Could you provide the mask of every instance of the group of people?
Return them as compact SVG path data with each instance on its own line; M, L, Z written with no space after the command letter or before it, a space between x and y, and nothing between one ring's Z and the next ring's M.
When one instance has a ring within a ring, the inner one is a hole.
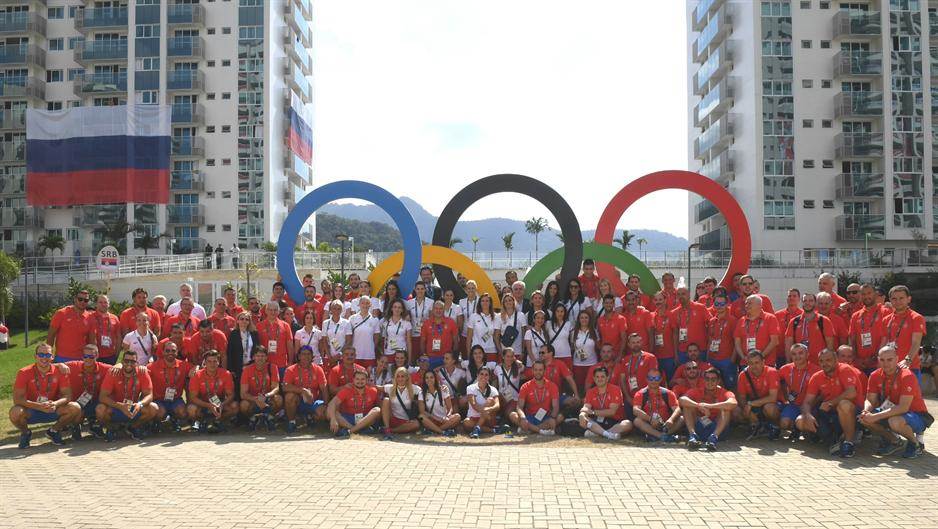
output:
M281 282L274 283L269 301L250 296L242 308L232 287L207 310L194 301L190 284L180 286L180 299L170 305L150 303L146 289L133 291L133 305L117 316L110 313L106 295L92 301L85 291L53 315L47 342L36 347L35 362L17 373L10 419L21 430L20 447L30 446L30 424L53 422L45 435L62 445L64 433L80 440L83 430L111 441L123 430L135 439L164 430L220 431L235 425L273 430L282 422L287 433L324 421L337 437L372 431L384 436L420 432L454 437L460 430L474 438L486 433L587 436L619 439L634 430L649 441L686 441L688 448L714 450L735 423L746 427L749 437L829 442L831 453L851 458L863 436L879 435L878 454L915 458L924 450L923 431L934 422L921 396L923 317L911 308L911 291L900 285L885 294L868 284L849 284L846 299L837 294L831 274L820 275L817 293L789 290L785 308L775 311L753 276L738 274L727 289L709 277L691 289L668 272L662 276L660 292L644 293L638 276L630 276L621 295L596 274L594 262L586 260L581 275L562 287L554 280L526 297L526 285L511 271L496 298L459 276L460 292L437 287L430 267L422 267L419 280L409 292L393 279L377 290L353 272L345 285L303 277L304 300L291 300Z

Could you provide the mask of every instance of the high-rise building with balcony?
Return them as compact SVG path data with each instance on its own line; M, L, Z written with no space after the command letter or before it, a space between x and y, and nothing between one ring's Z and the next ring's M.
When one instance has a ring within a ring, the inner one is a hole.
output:
M311 105L311 0L138 0L130 5L124 1L69 0L0 0L0 205L0 251L31 254L41 236L51 232L66 238L65 255L91 255L126 222L137 229L126 238L123 250L131 254L200 252L207 244L256 248L266 241L275 241L288 210L312 184L311 168L289 149L290 107ZM35 208L26 204L26 108L64 110L70 107L122 105L165 104L172 107L170 204L103 204L55 208Z
M735 197L747 215L756 249L805 249L822 255L842 248L909 248L938 234L938 139L933 122L938 119L938 0L772 0L688 0L689 65L689 167L720 183ZM705 250L725 249L732 246L724 217L709 201L691 194L689 208L691 239Z

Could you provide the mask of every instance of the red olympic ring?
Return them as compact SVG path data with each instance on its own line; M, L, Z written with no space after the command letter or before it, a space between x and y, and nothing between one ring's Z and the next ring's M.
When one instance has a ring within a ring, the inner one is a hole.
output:
M732 242L731 258L725 274L720 283L726 287L732 286L732 278L735 273L747 273L751 260L752 243L750 229L745 214L733 196L717 182L697 173L680 170L668 170L648 174L626 185L609 202L599 220L595 235L595 242L603 244L612 244L616 225L624 213L635 201L655 191L670 189L683 189L697 194L711 201L726 219ZM600 276L609 279L616 291L624 291L625 287L612 265L598 261L597 266Z

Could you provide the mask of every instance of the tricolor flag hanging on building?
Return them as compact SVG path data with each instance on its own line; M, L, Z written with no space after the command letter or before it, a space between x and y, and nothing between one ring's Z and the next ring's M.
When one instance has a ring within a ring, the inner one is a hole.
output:
M290 125L288 139L290 150L308 165L312 163L312 146L311 115L306 104L295 94L291 93L292 97L290 111Z
M132 202L166 204L169 199L171 108L167 106L135 105L132 109L127 106L79 107L57 112L29 109L26 114L27 136L27 204L41 206L64 206Z

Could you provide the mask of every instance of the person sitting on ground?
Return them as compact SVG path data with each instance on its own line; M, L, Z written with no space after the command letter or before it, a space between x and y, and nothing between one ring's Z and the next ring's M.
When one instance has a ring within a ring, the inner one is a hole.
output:
M715 451L718 441L722 440L731 422L732 410L737 407L737 401L733 393L720 386L721 378L720 370L711 366L704 374L705 387L703 389L695 388L688 391L680 400L684 419L689 435L687 445L689 450L696 450L702 446L709 451ZM703 443L700 439L707 439Z
M273 431L275 427L274 417L283 408L283 399L280 394L280 382L279 371L268 360L267 347L259 346L254 350L252 363L244 367L240 380L241 389L240 393L241 397L239 407L241 415L249 420L248 426L251 431L255 430L260 420L264 421L268 431Z
M382 418L378 388L367 385L368 373L362 369L354 371L352 382L348 385L341 387L329 404L326 412L330 422L330 429L338 438L347 438L352 434L356 434L376 424Z
M137 352L128 349L122 354L121 367L117 370L119 374L109 371L102 382L98 404L95 410L97 419L106 429L106 441L114 441L116 432L111 428L111 423L128 423L127 429L134 440L143 440L143 428L158 415L158 407L153 401L153 385L148 371L137 363Z
M667 442L678 442L676 434L683 426L683 421L677 397L674 392L661 386L662 373L656 368L649 370L646 378L647 386L633 395L633 414L635 418L633 422L636 428L644 433L646 440L657 440Z
M189 380L187 413L190 420L193 424L194 430L216 433L225 429L225 422L232 419L237 415L239 408L235 395L233 378L230 372L220 366L220 354L214 350L206 352L202 360L204 366Z
M625 418L624 406L625 402L622 391L619 387L609 383L609 373L605 367L600 366L594 370L594 386L587 393L579 415L580 426L585 430L584 437L602 437L612 440L617 440L631 431L632 423Z
M382 417L384 425L384 440L390 440L393 433L413 433L420 429L419 413L417 401L422 399L421 387L412 383L411 376L407 368L401 367L394 371L393 383L383 386L384 397L381 402Z
M851 458L855 453L854 436L856 428L858 409L865 398L859 392L859 381L851 368L838 362L834 351L825 348L819 354L820 371L810 377L801 414L796 421L796 427L803 432L814 434L814 441L834 442L830 449L832 454L837 453L842 457ZM840 443L841 434L843 439Z
M747 366L740 374L738 381L737 397L739 405L734 410L734 416L739 422L746 421L750 426L750 438L757 436L763 431L767 432L769 440L777 440L780 436L780 430L778 426L780 411L778 404L779 377L775 368L767 365L761 352L757 350L750 350L747 356Z
M483 366L478 371L476 381L467 387L467 394L469 407L466 418L463 422L463 428L469 432L470 438L478 438L482 432L490 433L496 430L499 407L498 391L489 384L492 373L490 368Z
M682 364L675 370L673 379L669 381L671 387L680 386L688 387L686 376L687 365L692 361L696 363L700 372L705 371L711 367L711 363L701 360L701 351L699 346L694 343L687 344L687 356L689 361Z
M454 437L461 418L455 409L453 400L450 395L448 386L440 383L438 376L435 372L430 371L423 373L423 385L421 389L422 397L418 402L420 414L418 420L424 429L448 437Z
M34 363L18 371L13 386L13 405L9 413L11 423L20 430L19 449L28 448L32 435L29 425L39 423L55 423L46 432L47 437L56 445L64 445L61 435L62 430L80 421L82 416L81 407L77 402L72 402L72 393L68 378L63 369L53 363L52 346L41 342L35 349L34 355L35 359Z
M526 432L544 435L554 435L557 425L561 423L563 418L560 412L559 397L559 390L555 384L545 378L546 365L544 361L539 359L535 361L531 369L534 377L522 385L520 390L516 409L508 414L509 421L518 427L518 433Z
M298 362L287 368L284 375L283 384L285 413L287 420L286 432L293 433L296 429L296 419L298 415L306 418L307 424L311 425L312 421L326 419L325 404L329 397L329 390L325 373L320 365L313 363L314 352L310 346L300 346L298 353Z

